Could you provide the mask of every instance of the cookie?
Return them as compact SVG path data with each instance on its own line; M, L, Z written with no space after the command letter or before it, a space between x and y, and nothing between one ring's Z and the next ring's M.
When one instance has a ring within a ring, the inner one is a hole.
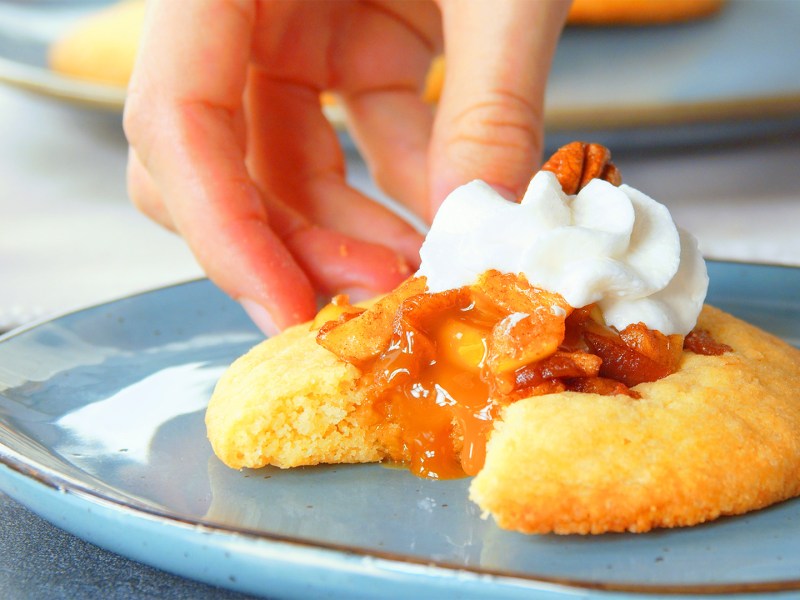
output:
M612 531L644 532L657 527L686 526L757 509L800 494L800 402L796 399L800 380L800 352L777 338L710 306L704 307L697 325L734 350L714 357L684 351L678 371L664 378L632 387L639 397L562 392L518 400L504 408L489 437L484 466L470 484L470 497L502 527L527 533L600 533ZM360 381L360 371L316 344L316 333L305 323L264 342L236 361L216 386L206 417L208 435L216 454L227 466L258 468L269 464L284 468L325 463L401 460L394 423L382 421Z
M51 69L57 73L70 77L120 87L127 87L135 60L144 19L145 5L144 0L124 0L99 11L80 21L62 37L53 44L48 53L48 61Z

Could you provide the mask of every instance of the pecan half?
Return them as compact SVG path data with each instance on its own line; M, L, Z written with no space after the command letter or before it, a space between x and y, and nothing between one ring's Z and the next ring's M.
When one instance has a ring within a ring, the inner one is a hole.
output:
M615 165L611 161L611 154L609 150L600 144L575 141L562 147L542 166L542 170L547 170L555 173L565 193L572 195L587 185L589 181L595 178L603 179L615 185L621 185L621 176Z

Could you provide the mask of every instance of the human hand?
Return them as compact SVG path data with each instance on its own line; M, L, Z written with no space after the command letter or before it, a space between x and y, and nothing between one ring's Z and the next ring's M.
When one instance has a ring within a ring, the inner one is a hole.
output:
M139 59L130 86L124 124L130 143L129 192L142 212L183 236L212 280L242 305L267 334L312 317L316 309L316 294L349 293L359 299L392 288L416 268L421 235L399 218L346 184L344 158L335 132L320 110L319 93L334 90L348 115L350 130L381 188L427 219L452 188L479 177L512 195L520 194L540 156L542 100L547 71L568 4L563 2L515 0L501 2L339 1L194 0L190 3L150 0ZM447 73L436 117L419 96L431 58L441 52L444 39Z

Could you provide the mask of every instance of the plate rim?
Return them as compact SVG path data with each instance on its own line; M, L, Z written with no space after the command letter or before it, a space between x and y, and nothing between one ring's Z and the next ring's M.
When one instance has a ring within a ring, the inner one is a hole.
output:
M396 565L411 566L444 575L463 578L466 573L477 580L488 577L497 582L506 582L524 586L557 586L575 591L632 593L652 595L659 594L681 595L694 594L713 595L717 594L796 591L800 589L800 578L771 581L760 581L720 584L644 584L585 580L574 578L531 574L450 563L445 561L322 541L316 541L248 528L241 528L168 513L130 500L110 497L73 478L28 459L11 450L0 439L0 468L5 468L25 478L29 484L42 486L48 490L68 494L87 503L103 506L132 518L154 521L168 527L179 527L197 533L212 533L236 539L245 539L252 543L296 548L302 551L327 553L340 559L346 556L357 556ZM13 498L13 493L0 489ZM31 510L35 511L35 507L26 506Z
M585 107L553 106L545 102L544 115L544 128L552 134L579 129L590 131L644 127L656 128L665 126L762 121L800 117L800 91L755 97L737 96L706 100L663 103L597 104ZM0 56L0 81L52 98L113 113L123 113L127 96L127 88L60 75L50 70ZM325 106L321 107L328 120L338 129L347 129L347 124L343 106Z
M121 112L124 108L127 90L123 88L90 81L62 76L50 70L0 56L0 81L16 86L21 89L74 104L114 113Z

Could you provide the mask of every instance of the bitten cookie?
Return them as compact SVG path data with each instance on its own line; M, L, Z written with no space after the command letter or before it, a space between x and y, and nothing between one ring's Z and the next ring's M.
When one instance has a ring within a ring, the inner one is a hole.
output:
M600 533L610 531L646 531L655 527L685 526L760 508L800 494L800 352L777 338L712 307L705 307L697 324L734 350L719 356L702 356L685 351L678 371L662 379L633 387L641 397L564 392L520 400L506 407L489 438L485 464L470 486L470 497L502 527L529 533ZM359 371L316 344L315 333L306 323L264 342L236 361L216 387L206 417L209 438L218 457L230 467L295 466L328 463L398 460L393 424L382 422L359 384Z

